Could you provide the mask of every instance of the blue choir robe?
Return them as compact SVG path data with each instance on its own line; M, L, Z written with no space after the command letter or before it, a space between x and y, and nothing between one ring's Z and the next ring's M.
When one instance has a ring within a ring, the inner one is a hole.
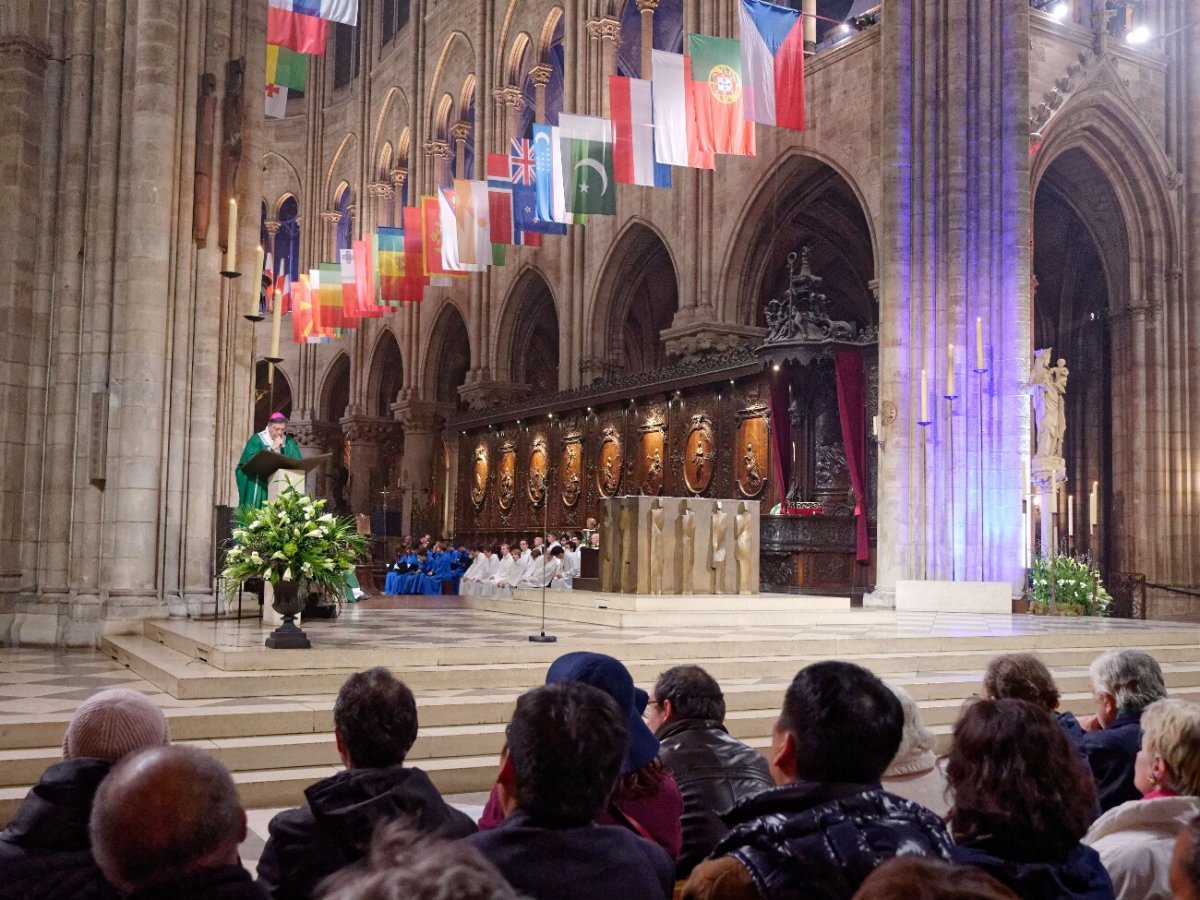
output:
M418 563L417 554L413 552L402 557L401 561L405 567L405 571L401 573L396 583L397 593L402 594L411 594L416 593L417 569Z

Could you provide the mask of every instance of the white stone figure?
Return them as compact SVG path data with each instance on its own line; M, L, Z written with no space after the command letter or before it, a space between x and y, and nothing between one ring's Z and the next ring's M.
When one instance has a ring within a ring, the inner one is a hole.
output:
M724 593L725 575L728 513L725 512L721 501L716 501L713 507L710 567L712 571L711 593Z
M663 534L665 523L665 510L661 498L655 500L650 509L649 516L650 592L656 594L663 594L663 581L665 561L665 556L663 544Z
M676 581L676 587L679 594L691 594L693 590L693 571L695 551L696 515L689 509L687 500L681 500L679 506L680 513L677 524L676 529L680 551L677 558L678 574Z
M1050 365L1052 347L1035 350L1034 360L1029 379L1029 388L1033 405L1036 434L1036 446L1035 457L1049 458L1061 458L1066 424L1065 415L1065 393L1069 372L1064 359L1059 359L1056 367L1052 369Z
M619 527L621 545L619 557L616 563L620 571L620 586L616 589L624 593L637 593L637 517L638 503L636 498L624 497L620 500Z
M738 590L740 594L753 594L752 577L753 530L752 515L746 502L739 502L737 512L735 516L735 554L737 565L737 572Z

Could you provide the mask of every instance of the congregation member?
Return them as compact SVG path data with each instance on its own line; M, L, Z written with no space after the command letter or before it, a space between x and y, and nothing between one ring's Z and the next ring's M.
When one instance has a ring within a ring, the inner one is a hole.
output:
M991 876L973 867L953 865L933 858L917 856L897 856L882 864L869 875L852 900L1018 900L1017 895Z
M1177 836L1171 861L1170 874L1170 886L1173 892L1174 900L1200 900L1200 817L1196 817Z
M1075 741L1084 735L1084 729L1074 714L1060 710L1061 695L1050 671L1038 657L1031 653L1012 653L998 656L991 660L984 674L981 696L985 699L1019 699L1031 702L1047 710L1070 737Z
M499 871L476 850L462 842L437 838L414 831L397 821L376 829L366 858L332 876L322 884L319 895L322 900L453 900L522 900Z
M484 596L495 597L510 597L513 588L523 574L524 564L519 547L503 544L501 548L502 554L494 574L481 583L481 592Z
M531 549L527 540L521 539L518 544L521 556L523 560L528 560L531 555Z
M904 718L903 732L899 748L883 774L881 781L884 789L914 802L944 818L950 806L947 796L945 775L939 765L935 751L936 737L922 721L918 704L908 692L899 686L887 684L901 704Z
M540 547L536 547L531 550L531 554L523 570L522 576L516 587L528 589L539 589L548 585L550 566Z
M170 743L168 726L161 709L143 694L125 688L101 691L84 701L74 713L64 735L61 761L50 766L30 791L0 837L0 895L35 900L39 898L68 897L86 900L118 896L96 867L87 826L97 789L117 761L138 750Z
M1093 660L1089 668L1089 684L1096 713L1081 722L1086 732L1075 740L1084 752L1096 783L1101 811L1106 811L1141 796L1134 784L1135 760L1141 744L1140 718L1145 707L1167 696L1162 670L1155 659L1143 651L1127 648L1108 650Z
M519 698L511 721L497 785L498 801L506 817L498 826L465 839L496 866L517 892L534 900L669 900L674 884L674 863L664 849L627 828L597 822L617 784L630 741L628 713L604 692L583 682L567 680L533 689Z
M608 804L600 810L595 823L602 825L617 824L653 841L665 850L673 862L678 859L682 845L681 819L683 812L683 800L676 781L659 756L660 744L643 718L648 702L647 692L635 687L628 669L618 660L605 654L577 651L560 657L551 664L546 677L546 684L578 682L597 688L614 700L626 716L627 741L617 784ZM506 814L500 801L499 786L494 786L478 823L481 831L497 827Z
M1118 900L1171 900L1170 864L1176 838L1200 812L1200 705L1175 699L1163 699L1148 706L1141 717L1142 741L1135 763L1135 785L1143 797L1111 809L1093 824L1083 841L1097 851L1112 880Z
M760 752L733 738L724 725L726 707L724 695L715 679L699 666L677 666L665 671L658 677L648 702L647 723L660 742L660 758L676 780L683 798L682 848L677 865L677 877L684 878L709 854L729 829L719 817L738 802L774 785L766 759Z
M724 818L732 828L708 860L699 864L683 887L684 900L742 900L805 897L850 898L873 869L895 855L922 855L949 860L951 845L942 820L927 809L881 789L880 778L899 747L903 731L903 711L895 695L879 678L860 666L842 661L824 661L802 668L787 689L768 757L776 786L740 802Z
M333 711L335 745L346 769L305 789L306 805L279 813L269 823L269 837L258 865L258 879L276 900L299 900L313 896L319 881L363 857L369 846L373 830L383 823L401 819L420 832L456 838L475 832L475 825L467 815L447 805L424 771L403 764L418 734L417 704L409 688L385 668L377 667L350 676L338 694Z
M1070 740L1045 709L1022 699L978 700L965 709L954 726L952 746L947 759L947 778L954 800L947 819L956 844L953 853L956 862L984 869L1020 896L1056 900L1109 900L1114 896L1112 884L1095 850L1080 843L1089 826L1096 790Z
M486 560L483 550L476 548L469 548L468 553L469 563L462 574L459 583L459 593L465 596L473 595L476 591L480 572Z
M581 566L580 553L577 542L568 539L563 545L564 551L561 570L552 580L551 587L557 590L572 590L574 579L580 575Z
M213 755L194 747L162 746L136 752L121 761L99 787L91 814L90 831L96 861L110 883L124 891L128 900L266 900L267 893L241 864L238 848L247 835L247 818L230 773Z

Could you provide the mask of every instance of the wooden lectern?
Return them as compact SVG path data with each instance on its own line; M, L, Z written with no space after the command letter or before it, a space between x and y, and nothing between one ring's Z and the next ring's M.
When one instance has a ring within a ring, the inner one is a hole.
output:
M299 459L263 449L240 467L248 475L268 478L268 502L276 500L287 486L291 486L297 493L306 494L306 480L308 473L331 458L331 454ZM263 612L263 622L271 628L279 627L283 619L273 608L273 588L267 581L264 585ZM300 623L300 615L296 615L296 623Z

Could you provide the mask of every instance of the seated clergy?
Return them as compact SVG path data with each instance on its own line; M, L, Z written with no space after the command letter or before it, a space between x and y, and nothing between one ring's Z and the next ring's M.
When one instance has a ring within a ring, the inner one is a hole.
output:
M411 691L387 669L378 667L352 675L341 688L333 709L335 744L346 769L306 788L304 806L278 813L269 824L269 837L258 865L258 878L276 900L311 897L322 879L363 858L369 848L374 830L386 822L399 821L422 833L458 838L475 832L475 825L467 815L447 805L424 771L403 765L418 733L417 706Z
M477 593L477 587L479 580L479 575L485 561L484 553L476 548L472 548L468 551L470 561L462 575L459 585L459 594L467 596Z
M551 582L551 587L557 590L570 590L573 586L573 581L580 573L580 554L577 544L573 541L568 541L565 545L565 551L563 555L561 571Z
M531 555L525 566L520 580L516 586L523 588L540 588L546 586L547 582L545 578L546 568L546 561L540 547L536 547L531 550Z
M682 794L684 806L682 819L683 847L677 863L677 877L686 878L699 862L705 859L729 830L720 817L741 800L774 786L766 758L758 751L733 738L724 727L726 708L724 696L716 680L699 666L676 666L663 672L655 683L648 706L647 723L661 742L660 754L663 762L673 774Z
M497 567L495 574L491 576L483 586L484 596L492 596L511 597L513 587L519 582L524 570L525 564L519 547L508 548L508 545L502 545L503 557Z
M520 894L538 900L614 900L666 900L672 896L675 868L667 851L626 827L595 824L618 783L629 735L625 712L603 691L575 680L535 688L520 697L511 721L496 790L507 817L496 827L464 839L488 859Z

